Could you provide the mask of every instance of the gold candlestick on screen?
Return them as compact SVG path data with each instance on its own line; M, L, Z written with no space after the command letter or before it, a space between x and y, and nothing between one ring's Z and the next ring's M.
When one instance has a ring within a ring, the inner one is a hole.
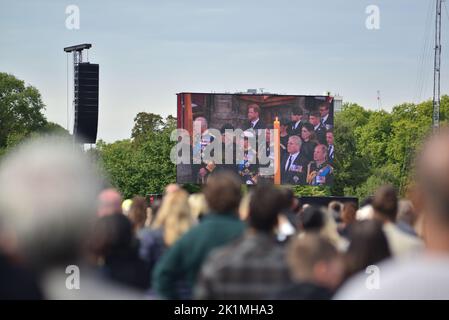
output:
M280 185L281 184L281 180L280 159L280 123L278 119L278 117L276 117L274 123L273 122L274 132L274 184Z

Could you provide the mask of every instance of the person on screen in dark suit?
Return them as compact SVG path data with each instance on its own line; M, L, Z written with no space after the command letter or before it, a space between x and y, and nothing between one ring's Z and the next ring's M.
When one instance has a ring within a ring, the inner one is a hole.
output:
M289 184L296 185L305 184L307 160L306 160L301 152L301 146L302 142L299 136L291 136L288 141L287 146L287 153L282 160L280 169L281 171L281 184Z
M256 130L261 129L265 129L266 127L265 125L260 118L260 109L259 105L255 104L252 104L248 105L248 114L247 112L248 120L249 122L247 127L246 130L251 129Z
M333 128L333 115L334 114L330 113L330 107L328 103L324 103L319 106L319 110L321 118L321 124L328 130Z
M333 130L331 129L326 132L326 138L328 149L328 160L331 165L334 161L334 152L335 154L334 145L334 137Z
M291 118L291 122L288 128L288 132L289 136L296 135L300 136L302 127L306 121L302 118L304 118L304 114L303 110L299 107L294 107L292 110Z
M222 159L221 163L217 163L213 173L214 174L225 171L232 171L233 173L237 173L236 164L236 157L237 147L235 141L234 132L234 128L231 124L227 123L222 126L220 130L221 134L222 144Z
M313 125L311 123L307 123L303 125L301 133L302 145L301 149L304 156L307 160L309 162L313 160L313 155L315 147L318 143L316 139L315 133L313 129Z
M320 144L326 144L326 127L322 125L321 120L321 116L319 112L312 112L309 117L309 121L313 126L314 131L317 139Z
M290 136L288 132L290 127L290 123L289 123L288 119L281 119L280 122L280 143L281 153L286 153L287 151L287 145L289 137Z
M320 144L315 147L314 156L314 161L310 162L307 167L307 183L312 186L327 185L332 185L333 181L333 168L327 160L327 148L324 144Z

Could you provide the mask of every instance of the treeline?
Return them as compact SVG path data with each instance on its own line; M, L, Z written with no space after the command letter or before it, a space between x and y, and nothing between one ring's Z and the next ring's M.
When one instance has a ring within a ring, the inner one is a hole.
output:
M372 195L376 188L385 183L391 183L397 187L401 195L405 194L412 182L411 171L415 154L419 151L420 144L423 140L432 130L432 116L433 110L432 101L426 101L419 104L406 103L393 107L392 112L378 111L369 111L356 104L346 103L342 111L335 116L336 174L335 184L330 191L334 195L352 195L362 198ZM449 117L449 96L443 95L441 102L441 110L440 115L441 125L447 124Z
M0 72L0 157L14 146L30 136L49 133L69 134L64 128L57 124L48 121L43 113L45 107L38 89L32 86L26 86L24 81L18 79L14 76L9 74Z
M298 195L337 195L356 196L361 199L371 195L376 188L385 183L390 183L396 186L403 195L412 182L411 171L414 156L424 138L432 129L432 101L426 101L419 104L406 103L393 107L391 112L366 110L361 106L351 103L345 103L341 111L335 115L335 127L334 131L336 148L335 165L335 183L331 188L306 186L294 188ZM176 126L176 118L169 116L165 119L156 114L141 112L134 118L134 125L129 139L109 143L99 140L95 148L89 151L100 163L111 184L116 187L128 198L138 194L161 193L165 185L176 181L176 166L170 162L170 151L176 142L170 141L170 133ZM25 86L24 82L7 73L0 73L0 156L29 135L51 132L68 132L58 125L47 121L43 114L45 106L37 89L30 86ZM449 95L442 96L440 117L442 124L447 123L449 118ZM188 185L189 190L198 190L198 186Z

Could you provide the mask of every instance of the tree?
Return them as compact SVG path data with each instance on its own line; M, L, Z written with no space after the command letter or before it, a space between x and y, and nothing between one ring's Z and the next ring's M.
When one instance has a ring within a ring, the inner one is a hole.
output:
M119 141L109 144L99 141L97 144L97 152L103 168L111 183L121 191L125 197L129 198L135 195L145 195L149 193L162 193L165 186L168 184L176 181L176 166L170 160L170 152L175 143L170 140L170 134L172 129L176 128L176 118L169 116L164 121L161 116L149 113L142 113L137 114L135 121L135 125L132 131L132 139Z
M134 126L132 130L131 138L135 140L145 139L146 136L150 133L159 132L163 129L164 125L163 118L159 115L151 113L141 112L136 115L134 119Z
M30 133L43 128L48 124L43 113L45 106L37 89L31 86L25 86L24 81L18 79L14 76L6 73L0 73L0 119L1 123L0 128L0 149L8 147L8 144L13 144L29 135Z

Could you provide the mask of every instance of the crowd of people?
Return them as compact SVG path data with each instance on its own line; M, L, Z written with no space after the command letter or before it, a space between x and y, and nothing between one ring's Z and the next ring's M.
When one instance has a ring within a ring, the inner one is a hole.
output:
M378 299L449 298L449 129L441 129L440 133L429 138L416 161L414 184L409 193L409 200L399 199L396 189L390 185L381 186L373 196L360 204L333 201L326 207L302 204L290 189L264 181L242 193L241 180L237 174L225 171L210 176L200 193L189 195L180 185L167 185L163 198L150 204L143 197L135 196L129 206L124 206L121 193L105 184L90 160L72 145L55 138L43 138L25 144L4 158L0 164L0 298L8 299L284 299ZM77 275L69 272L78 269Z
M331 112L329 103L323 102L316 111L306 113L302 108L296 107L292 108L291 119L280 119L279 133L280 137L280 157L281 183L292 185L331 185L333 181L334 142L333 127L333 116ZM274 160L274 143L270 139L270 132L266 129L273 129L273 125L266 125L261 118L261 110L259 105L253 103L248 105L248 122L246 126L240 129L245 130L240 143L236 143L236 139L225 135L227 131L237 129L228 123L223 125L220 130L223 146L222 159L221 163L204 158L204 152L205 148L216 139L221 139L209 133L207 119L201 116L194 120L201 129L202 138L193 147L193 158L201 159L201 164L194 164L193 169L194 181L204 184L209 176L223 170L232 171L239 175L243 183L250 185L256 184L261 180L273 179L274 171L263 173L260 168L267 168L268 164L262 164L259 157L263 152L266 159ZM261 148L257 143L253 144L249 143L250 137L260 139L261 135L265 138L266 148ZM236 148L242 148L243 159L236 159ZM229 156L232 161L225 159L225 155L228 150L233 150Z

